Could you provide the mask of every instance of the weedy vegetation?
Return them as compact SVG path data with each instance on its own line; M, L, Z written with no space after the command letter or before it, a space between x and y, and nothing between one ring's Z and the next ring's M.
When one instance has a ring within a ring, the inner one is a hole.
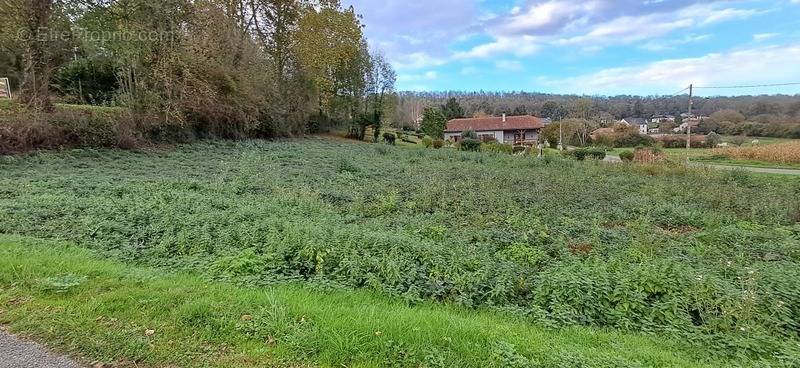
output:
M471 152L368 145L328 139L280 141L204 142L162 151L81 150L0 157L0 233L70 241L127 264L195 274L204 279L257 288L302 285L330 290L365 290L413 306L439 303L515 317L538 326L561 328L579 326L648 334L697 346L702 352L697 359L724 359L745 365L794 366L800 357L800 224L800 180L661 165L610 165L599 162ZM503 365L532 366L543 357L513 349L499 341L479 340L496 348L492 353ZM48 276L43 285L54 293L82 288L93 281L67 269ZM418 366L426 363L418 359L397 365ZM662 365L635 360L644 365Z

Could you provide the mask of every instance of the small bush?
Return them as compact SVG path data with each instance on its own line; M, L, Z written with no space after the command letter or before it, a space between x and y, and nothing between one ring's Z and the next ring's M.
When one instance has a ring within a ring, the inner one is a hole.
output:
M391 145L395 145L396 143L397 136L393 133L389 132L385 132L383 135L384 142Z
M583 161L587 159L601 160L605 159L606 153L604 149L595 147L591 147L587 148L580 148L573 151L567 151L565 154L575 158L579 161Z
M481 151L486 152L499 153L512 154L514 150L513 146L509 144L491 143L484 143L481 147Z
M461 141L459 145L459 149L462 151L466 151L477 152L481 150L481 143L480 141L476 139L469 138Z
M477 133L473 130L467 130L463 132L462 131L461 137L464 139L478 139L478 137Z
M635 155L633 151L624 151L619 154L620 159L624 162L633 162Z
M421 141L423 146L426 148L430 148L432 146L433 142L432 138L428 136L424 136Z
M444 140L442 139L437 139L432 142L433 149L441 149L443 146L444 148Z

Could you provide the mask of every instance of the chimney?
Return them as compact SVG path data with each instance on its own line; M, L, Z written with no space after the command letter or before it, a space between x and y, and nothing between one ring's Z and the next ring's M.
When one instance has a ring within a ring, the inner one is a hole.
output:
M504 112L502 115L502 122L505 123L507 121L506 116L506 115Z

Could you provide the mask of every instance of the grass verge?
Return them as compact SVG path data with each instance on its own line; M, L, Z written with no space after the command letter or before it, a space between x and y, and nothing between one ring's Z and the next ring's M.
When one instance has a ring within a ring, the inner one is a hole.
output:
M415 306L365 291L322 290L290 285L268 288L241 288L229 284L209 282L188 274L171 274L99 259L92 252L63 243L11 236L0 236L0 322L14 332L28 336L89 362L101 362L113 366L215 366L219 367L292 366L327 366L368 367L387 366L432 367L542 366L675 367L731 366L717 361L700 362L703 353L678 342L654 336L635 335L585 328L546 329L530 324L522 318L489 311L473 311L455 307L424 304Z

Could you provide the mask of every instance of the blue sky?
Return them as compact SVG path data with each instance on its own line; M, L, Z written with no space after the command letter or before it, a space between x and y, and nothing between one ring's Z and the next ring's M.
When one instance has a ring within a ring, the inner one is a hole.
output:
M704 86L766 84L792 82L800 82L800 0L495 0L344 0L344 5L353 5L364 18L366 34L371 44L385 52L398 71L398 90L522 91L600 95L632 94L645 95L674 93L691 83ZM738 90L715 90L697 91L700 95L800 93L800 86Z

